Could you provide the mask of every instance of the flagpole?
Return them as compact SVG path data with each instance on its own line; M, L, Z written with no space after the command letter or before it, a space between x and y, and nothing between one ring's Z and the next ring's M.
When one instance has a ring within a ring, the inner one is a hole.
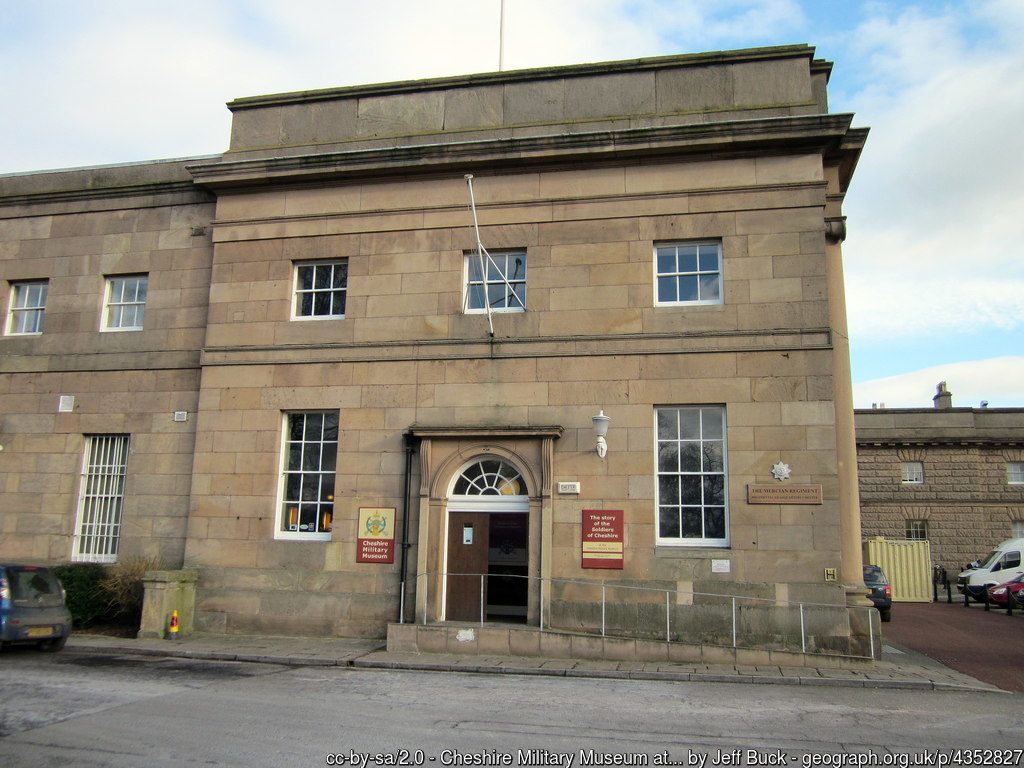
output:
M505 0L500 0L500 21L499 44L499 71L503 71L505 66L504 61L505 37Z
M490 303L487 291L486 268L484 260L485 250L480 237L478 221L472 182L473 174L464 174L468 185L470 206L472 213L479 265L482 283L483 297L483 303L487 314L490 337L494 338L494 330ZM467 285L467 303L469 291Z

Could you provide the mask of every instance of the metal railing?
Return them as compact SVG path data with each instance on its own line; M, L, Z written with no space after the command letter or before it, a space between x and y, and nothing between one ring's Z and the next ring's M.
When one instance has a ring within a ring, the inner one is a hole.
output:
M725 633L733 647L763 647L764 643L743 644L741 640L752 639L758 634L748 631L750 638L744 637L742 615L756 613L757 608L781 608L794 616L792 623L799 626L799 650L803 653L821 651L821 647L812 647L815 633L807 631L812 619L821 627L836 623L848 615L848 609L859 611L866 621L870 655L857 658L875 658L876 646L873 606L849 606L845 604L812 602L617 584L600 581L589 581L508 574L429 572L417 574L417 584L423 599L420 623L427 624L430 577L440 577L446 583L449 577L478 578L479 582L480 605L478 621L483 626L487 618L487 578L522 579L538 583L539 629L593 633L605 637L624 637L686 642L684 629L691 629L691 634L720 636L721 632L701 632L702 626L679 627L686 622L679 615L673 622L673 613L688 611L705 612L704 619L719 619L723 612L730 618ZM637 608L638 617L644 606L649 617L654 613L651 606L664 604L664 634L653 632L651 620L641 629L637 626L632 633L623 631L621 622L609 621L609 608ZM552 623L552 605L557 601L570 613L577 607L595 604L598 588L600 592L600 624L589 628L581 621ZM777 624L790 622L789 617L762 611L758 617L763 624L775 625L773 647L781 642ZM574 588L595 590L594 601L556 597L555 590L560 587L562 592ZM620 591L634 595L632 600L610 599L609 593Z

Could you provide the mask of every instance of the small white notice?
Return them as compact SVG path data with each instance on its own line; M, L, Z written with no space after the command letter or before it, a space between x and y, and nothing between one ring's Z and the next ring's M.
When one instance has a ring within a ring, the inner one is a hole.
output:
M711 562L711 569L712 573L727 573L731 572L731 561L726 559L713 559Z

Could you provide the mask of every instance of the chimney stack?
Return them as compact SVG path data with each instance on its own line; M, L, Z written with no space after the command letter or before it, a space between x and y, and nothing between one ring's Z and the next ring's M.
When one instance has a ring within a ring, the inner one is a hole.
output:
M952 396L947 388L947 384L945 381L941 381L937 386L937 390L936 394L933 398L934 407L938 409L948 409L952 408Z

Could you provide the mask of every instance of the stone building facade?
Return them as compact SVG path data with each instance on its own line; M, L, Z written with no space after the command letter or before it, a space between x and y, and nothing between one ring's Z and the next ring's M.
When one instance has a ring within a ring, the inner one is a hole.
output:
M222 156L0 178L1 266L10 291L2 350L4 513L0 556L41 560L114 559L102 515L117 517L116 557L143 553L198 572L196 622L201 630L375 636L397 618L430 622L480 616L571 627L593 620L601 587L664 589L654 597L618 594L622 623L665 625L664 607L645 619L646 601L711 622L721 593L755 599L768 637L793 600L819 605L821 647L839 647L863 630L847 608L861 588L855 454L840 247L846 228L840 207L867 132L827 109L825 90L831 66L802 45L264 96L234 101L230 149ZM594 415L609 416L606 456L595 452Z
M863 535L869 537L924 539L930 541L933 564L943 566L951 578L968 563L985 555L1002 540L1024 536L1024 408L984 408L952 407L952 394L941 384L932 409L859 409L855 411Z

